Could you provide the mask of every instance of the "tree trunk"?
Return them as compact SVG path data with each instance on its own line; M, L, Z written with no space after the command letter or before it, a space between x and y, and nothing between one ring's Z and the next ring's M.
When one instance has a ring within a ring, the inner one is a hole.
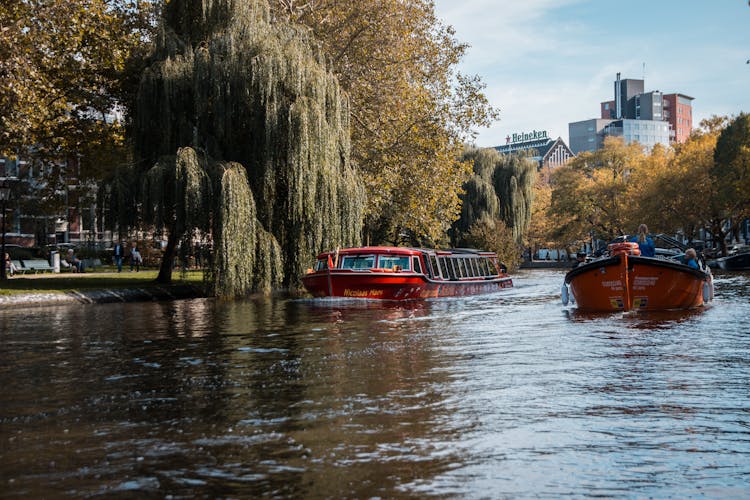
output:
M164 284L170 284L172 280L172 266L175 254L175 251L177 243L177 238L174 232L170 232L160 267L159 273L156 279L156 282Z
M714 244L718 244L720 251L722 257L727 256L727 245L726 240L727 232L724 231L723 226L723 219L716 220L712 220L711 225L711 231L714 238Z

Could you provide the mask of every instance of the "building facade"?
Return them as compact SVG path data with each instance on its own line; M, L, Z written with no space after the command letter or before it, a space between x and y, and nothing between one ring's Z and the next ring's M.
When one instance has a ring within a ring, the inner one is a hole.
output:
M616 120L612 119L597 119L592 119L569 123L569 141L571 151L576 154L588 151L594 151L599 149L603 146L603 142L605 135L603 129Z
M663 106L664 120L669 122L675 134L674 140L680 144L688 139L692 130L693 123L692 114L692 102L693 98L680 93L668 94L663 96L664 105Z
M672 135L668 124L663 121L657 120L631 119L614 120L603 128L603 136L607 136L622 137L627 145L636 141L646 148L651 149L657 144L668 145Z
M614 85L614 100L600 102L600 118L569 123L569 136L571 150L576 154L583 151L593 151L602 147L604 136L622 136L626 143L638 142L647 148L651 148L656 144L669 145L676 142L684 142L689 136L692 129L692 97L677 93L665 94L657 90L644 92L644 80L634 79L621 79L618 72Z
M99 243L104 235L97 216L96 195L98 187L95 183L84 184L77 179L77 159L73 158L52 166L41 166L37 163L25 160L0 157L0 178L12 180L11 189L11 197L6 214L5 241L23 246L41 246L58 243L92 244ZM64 172L62 186L53 189L47 182L53 168L59 169Z
M506 144L501 146L496 146L495 149L502 154L509 154L519 152L530 152L532 159L538 163L538 171L548 177L552 170L566 163L575 156L570 147L559 137L553 140L548 135L547 131L534 131L524 133L515 133L506 137Z

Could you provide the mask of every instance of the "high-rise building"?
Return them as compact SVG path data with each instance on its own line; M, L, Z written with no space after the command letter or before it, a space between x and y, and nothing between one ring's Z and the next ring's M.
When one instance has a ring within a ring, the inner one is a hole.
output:
M570 148L576 154L582 151L591 151L601 148L604 137L608 135L623 137L626 143L639 142L645 147L651 148L656 144L668 145L675 142L684 142L689 136L692 129L692 97L677 93L667 94L657 91L644 92L644 80L634 79L621 79L618 72L614 85L614 99L600 103L600 118L569 123Z

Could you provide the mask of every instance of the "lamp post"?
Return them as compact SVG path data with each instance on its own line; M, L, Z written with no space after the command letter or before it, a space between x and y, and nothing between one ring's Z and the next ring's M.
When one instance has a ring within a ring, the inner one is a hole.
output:
M7 272L5 258L5 247L6 225L5 223L6 219L6 208L10 195L10 184L7 178L5 178L0 185L0 200L2 207L2 234L1 249L0 253L2 256L3 263L0 267L0 280L6 280L7 276Z

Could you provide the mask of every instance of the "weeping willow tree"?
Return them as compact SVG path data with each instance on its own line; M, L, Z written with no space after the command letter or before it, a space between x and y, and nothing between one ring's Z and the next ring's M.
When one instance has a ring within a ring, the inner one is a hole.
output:
M483 217L493 219L498 218L500 203L493 184L494 173L499 156L495 150L471 148L465 151L462 160L471 162L473 166L473 174L464 185L464 194L460 196L462 202L460 218L453 224L454 244L458 244L462 234L467 233L472 225Z
M500 160L497 165L494 172L493 183L495 190L500 201L499 216L511 230L514 238L520 244L531 220L533 197L533 191L537 170L537 162L531 159L527 152L506 155L498 154Z
M175 245L194 229L210 230L214 239L215 263L212 276L218 295L238 295L250 290L267 290L277 282L296 288L300 275L319 251L336 246L358 244L361 232L364 190L350 163L349 109L347 100L308 32L282 23L272 23L265 0L173 0L165 5L164 19L151 63L143 73L134 112L135 149L147 171L150 220L158 222L168 215L173 219L164 224L170 231L169 245ZM159 159L188 146L216 159L219 166L206 162L195 170L180 170L180 153L174 166ZM182 187L170 189L170 174ZM153 212L156 206L170 213ZM205 213L212 222L199 219ZM171 247L164 258L171 260Z
M473 175L464 185L461 217L453 224L452 237L454 245L484 246L497 252L511 266L517 257L516 249L521 242L530 221L533 189L536 173L536 163L523 154L502 155L493 149L482 149L472 148L465 151L462 160L473 162Z
M479 149L471 148L465 151L462 160L473 162L473 175L464 185L465 193L462 197L462 216L452 225L456 236L468 231L475 222L483 218L499 219L512 230L513 238L520 243L530 221L534 182L536 178L536 163L524 154L503 155L490 148Z

